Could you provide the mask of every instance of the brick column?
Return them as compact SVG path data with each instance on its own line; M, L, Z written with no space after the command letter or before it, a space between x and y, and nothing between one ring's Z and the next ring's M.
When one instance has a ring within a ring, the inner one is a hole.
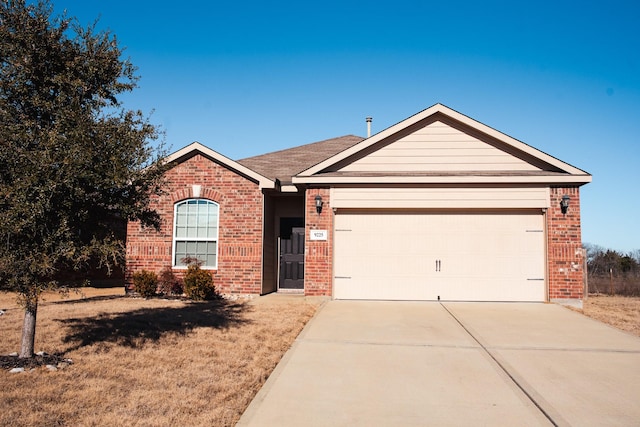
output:
M583 300L583 256L581 236L580 202L579 187L556 187L550 189L550 207L547 213L548 248L549 286L549 300L573 299ZM566 215L561 212L560 203L564 194L570 197L570 204Z
M306 190L305 199L305 266L304 279L305 295L316 296L332 296L332 289L333 225L333 213L330 203L330 193L328 188L311 188ZM311 230L327 230L327 240L311 241L309 237ZM323 205L322 212L318 215L315 205L315 199L318 195L322 197Z

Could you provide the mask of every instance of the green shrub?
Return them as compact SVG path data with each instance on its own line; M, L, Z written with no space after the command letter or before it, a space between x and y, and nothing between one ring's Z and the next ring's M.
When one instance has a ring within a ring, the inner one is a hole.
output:
M183 285L181 280L175 275L169 266L161 271L158 280L158 288L160 293L167 295L182 295L183 291Z
M208 271L202 270L197 263L191 263L188 267L184 279L184 291L189 298L196 301L209 300L219 297L214 285L212 276Z
M144 297L150 297L155 295L157 290L158 282L158 278L156 273L145 270L142 270L133 274L133 282L136 292L140 295Z

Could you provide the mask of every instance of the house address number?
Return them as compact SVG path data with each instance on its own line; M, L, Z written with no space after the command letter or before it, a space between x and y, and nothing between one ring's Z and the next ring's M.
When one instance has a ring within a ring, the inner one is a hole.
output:
M310 230L310 240L322 240L326 241L327 239L327 230Z

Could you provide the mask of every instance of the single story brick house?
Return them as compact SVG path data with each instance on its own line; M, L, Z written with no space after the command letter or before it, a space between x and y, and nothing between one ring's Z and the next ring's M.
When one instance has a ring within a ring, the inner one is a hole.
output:
M127 281L140 268L158 272L168 266L179 274L186 268L182 261L186 255L198 257L211 272L221 293L264 294L275 292L295 292L338 299L502 301L580 301L583 296L583 253L581 245L580 187L593 179L588 173L438 103L368 138L349 135L235 161L196 142L168 156L167 191L152 202L164 220L158 232L131 221L127 230Z

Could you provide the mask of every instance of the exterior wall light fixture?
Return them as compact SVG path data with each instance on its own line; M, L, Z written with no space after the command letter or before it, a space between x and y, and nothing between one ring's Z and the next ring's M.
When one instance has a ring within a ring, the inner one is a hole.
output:
M315 203L316 211L319 215L322 211L323 205L322 197L320 195L316 195L315 198Z
M561 211L564 214L566 214L568 210L570 199L571 198L567 195L563 195L560 203Z

